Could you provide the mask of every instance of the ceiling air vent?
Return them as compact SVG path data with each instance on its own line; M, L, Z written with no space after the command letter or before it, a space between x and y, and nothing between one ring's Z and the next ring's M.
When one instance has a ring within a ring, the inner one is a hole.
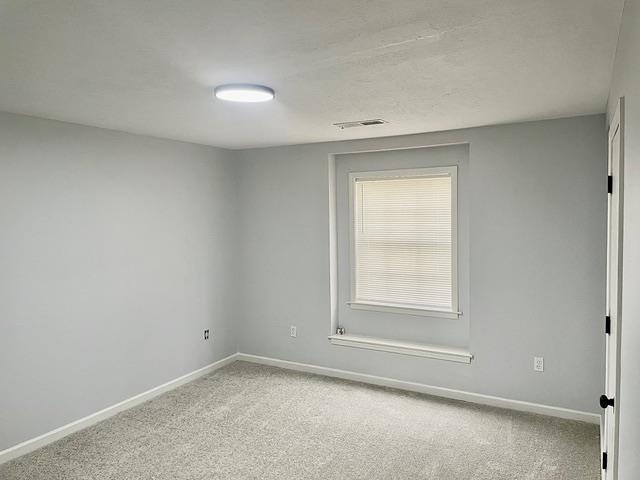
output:
M371 119L367 120L355 121L348 122L336 123L332 124L341 129L344 129L356 127L370 126L375 125L379 125L388 123L387 121L380 119Z

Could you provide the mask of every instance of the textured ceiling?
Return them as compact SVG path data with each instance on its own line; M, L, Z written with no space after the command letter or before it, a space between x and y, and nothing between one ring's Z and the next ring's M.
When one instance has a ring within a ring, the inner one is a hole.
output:
M413 133L599 112L604 112L623 0L217 0L76 0L0 0L0 110L231 148L311 142ZM276 89L276 101L264 104L230 104L212 100L211 87L228 82L260 82ZM382 117L388 124L340 131L331 123Z

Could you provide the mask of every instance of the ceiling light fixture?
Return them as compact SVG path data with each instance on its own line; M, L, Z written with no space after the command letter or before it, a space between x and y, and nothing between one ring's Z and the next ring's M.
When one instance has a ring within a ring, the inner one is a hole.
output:
M227 101L250 103L270 101L276 96L274 90L266 86L250 84L227 84L225 85L220 85L214 89L214 96L219 99Z

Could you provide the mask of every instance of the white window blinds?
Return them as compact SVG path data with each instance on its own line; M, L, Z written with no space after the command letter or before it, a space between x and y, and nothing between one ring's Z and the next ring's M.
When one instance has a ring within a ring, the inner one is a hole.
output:
M352 238L352 303L376 304L394 307L451 312L457 311L456 255L456 167L444 167L414 170L352 174L351 180L353 233Z

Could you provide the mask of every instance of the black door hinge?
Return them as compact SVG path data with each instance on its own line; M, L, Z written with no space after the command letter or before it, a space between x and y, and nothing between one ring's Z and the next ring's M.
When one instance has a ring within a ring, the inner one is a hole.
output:
M607 469L608 457L607 452L603 452L602 455L602 469L605 470Z
M607 181L607 192L610 194L614 193L613 192L613 176L609 175Z
M610 316L606 316L605 319L605 333L610 335L611 333L611 320Z

